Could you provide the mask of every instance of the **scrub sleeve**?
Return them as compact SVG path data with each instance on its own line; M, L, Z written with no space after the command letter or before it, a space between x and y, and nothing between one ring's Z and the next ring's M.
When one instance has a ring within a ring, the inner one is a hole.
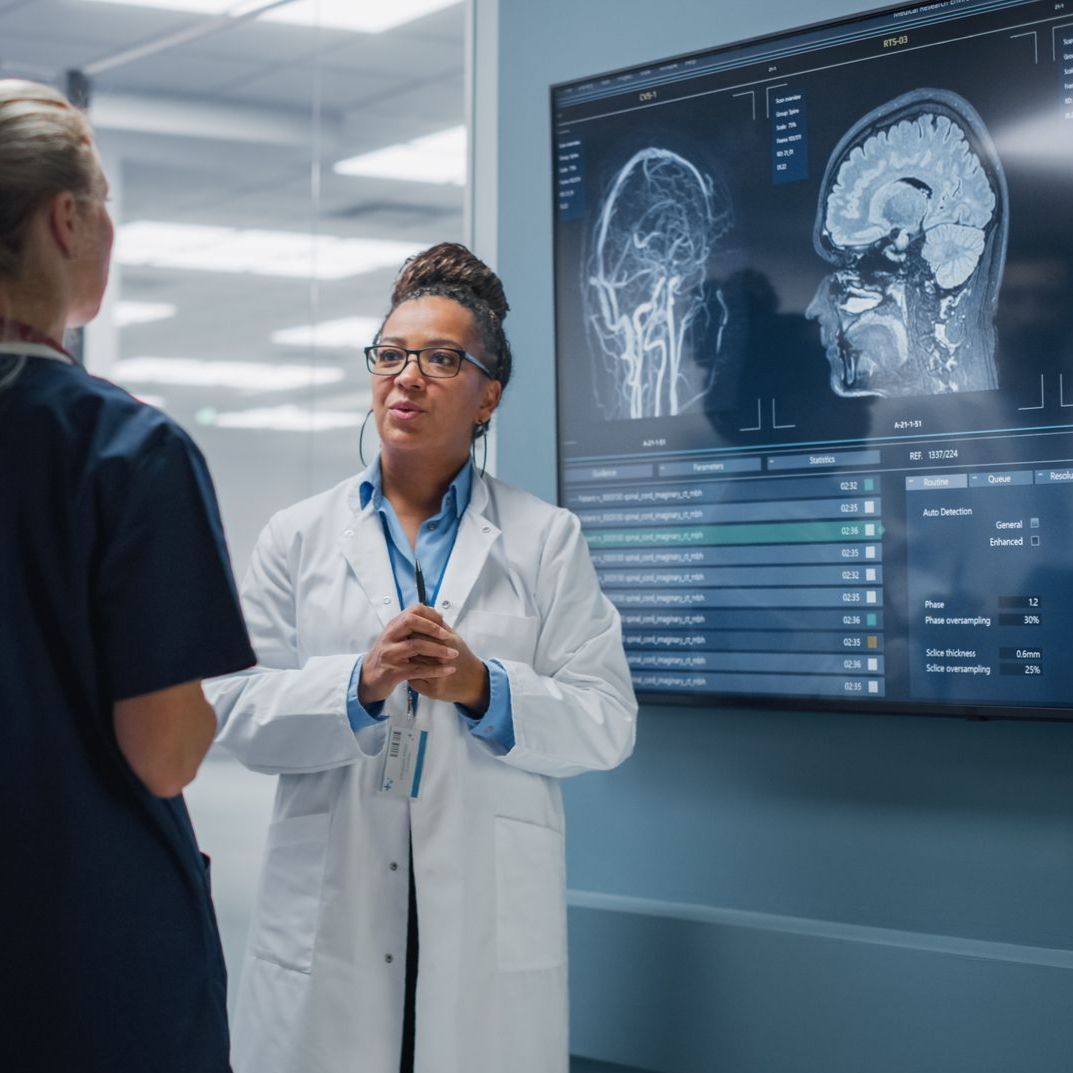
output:
M212 483L199 451L183 432L169 428L170 434L139 455L125 480L117 473L102 482L104 517L110 519L97 581L96 606L102 609L99 644L114 701L194 680L214 677L251 666L255 660L240 610Z

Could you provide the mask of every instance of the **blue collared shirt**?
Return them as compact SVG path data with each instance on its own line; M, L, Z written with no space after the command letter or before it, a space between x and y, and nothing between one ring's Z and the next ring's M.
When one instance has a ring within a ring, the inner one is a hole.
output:
M459 472L444 495L439 512L421 525L417 537L415 554L391 504L383 495L380 462L377 457L358 489L362 510L371 502L380 515L401 607L409 607L418 603L414 560L420 561L429 597L433 604L453 549L461 518L469 504L473 479L473 466L469 461ZM489 705L482 718L460 704L455 706L469 724L471 733L483 740L495 742L508 751L515 745L509 679L502 665L494 659L485 661L489 676ZM363 658L359 655L352 673L347 694L347 713L352 729L358 730L384 720L382 701L365 708L357 697Z

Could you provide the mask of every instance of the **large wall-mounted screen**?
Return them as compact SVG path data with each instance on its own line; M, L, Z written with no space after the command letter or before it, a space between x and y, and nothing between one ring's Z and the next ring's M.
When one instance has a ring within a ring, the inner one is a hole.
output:
M1073 2L943 2L877 12L551 88L560 499L580 516L604 589L620 610L636 689L646 699L665 702L736 702L1061 717L1073 712L1073 341Z

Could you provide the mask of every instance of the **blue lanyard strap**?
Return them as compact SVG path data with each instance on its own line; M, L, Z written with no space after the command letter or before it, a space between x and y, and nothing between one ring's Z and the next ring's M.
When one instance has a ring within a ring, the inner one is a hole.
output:
M413 561L418 600L427 606L434 607L456 544L461 519L455 529L454 536L443 566L437 578L430 599L427 593L422 569L415 553ZM416 713L419 694L409 685L407 690L408 712L412 718ZM404 608L405 604L395 565L395 556L389 552L395 585L400 608ZM390 549L394 546L387 520L381 512L381 522L385 537ZM402 554L398 548L394 547L395 554Z
M415 570L415 576L421 577L421 582L418 586L418 597L420 601L431 607L435 607L441 587L457 541L461 520L460 519L442 568L431 593L431 598L421 600L421 590L424 586L424 577L423 572L419 572L419 564L415 554L414 560ZM392 567L393 580L395 584L399 607L404 610L405 603L395 566L395 557L389 551L389 557ZM380 518L386 542L390 549L394 547L395 554L402 554L394 544L386 518L381 513Z

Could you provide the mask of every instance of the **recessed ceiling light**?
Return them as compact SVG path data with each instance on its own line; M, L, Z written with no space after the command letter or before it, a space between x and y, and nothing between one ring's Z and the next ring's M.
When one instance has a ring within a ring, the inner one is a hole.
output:
M282 406L239 411L221 412L211 408L206 408L198 412L196 419L200 424L222 428L266 430L307 433L359 427L364 418L364 414L345 411L330 411L306 409L290 404Z
M360 2L356 0L295 0L266 12L260 19L293 24L368 33L379 33L456 4L460 0L393 0L389 3ZM92 1L206 14L239 16L265 4L264 0L122 0L92 0Z
M229 8L237 6L233 0L93 0L93 2L102 2L132 6L192 12L217 15L222 14Z
M116 246L115 260L125 265L326 280L340 279L381 268L397 268L407 258L420 250L423 245L392 240L354 238L259 230L247 230L191 224L154 221L140 221L120 227Z
M336 383L344 378L345 372L342 368L331 366L263 363L155 357L138 357L117 361L112 371L113 378L122 384L151 383L199 387L218 387L254 391L285 391Z
M123 327L135 324L149 323L171 318L177 313L177 307L171 303L135 301L131 300L118 300L115 306L114 317L116 325Z
M352 317L274 331L271 335L271 341L278 344L299 347L345 348L360 348L371 344L381 324L380 318L364 317Z
M333 166L337 174L405 180L432 183L464 185L466 181L466 127L461 125L426 136L341 160Z

